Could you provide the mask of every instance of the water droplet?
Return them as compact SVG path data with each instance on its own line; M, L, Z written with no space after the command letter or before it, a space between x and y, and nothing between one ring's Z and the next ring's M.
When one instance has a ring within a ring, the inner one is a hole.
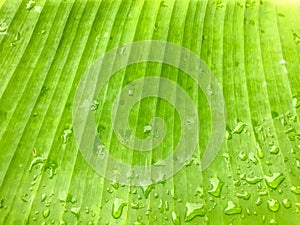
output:
M245 161L248 157L246 156L248 155L243 152L242 151L239 155L239 158L243 161Z
M153 184L150 185L145 187L141 186L143 187L141 187L143 192L146 199L148 199L150 192L154 189L155 185Z
M78 219L80 215L80 213L81 207L72 207L70 211L72 212L70 213L73 213Z
M277 189L278 186L282 183L285 178L285 176L281 173L275 173L271 176L267 176L265 175L264 177L266 181L267 185L273 189Z
M260 177L255 176L253 177L246 177L245 180L250 184L255 184L261 181L263 179Z
M271 154L278 154L279 150L279 147L275 145L271 146L271 147L269 151Z
M282 203L284 207L288 209L289 207L290 209L292 205L289 199L283 199Z
M269 225L277 225L278 223L275 219L271 219L269 223L271 224Z
M72 125L68 125L68 127L67 125L63 132L62 138L63 144L66 144L70 138L72 134L73 130Z
M44 218L47 218L48 217L50 213L50 209L48 208L45 210L44 210L42 214Z
M232 201L228 201L227 204L226 208L224 209L224 213L227 215L240 214L242 211L241 207L233 202Z
M293 193L299 195L300 193L300 186L295 187L297 186L292 186L290 189Z
M97 100L93 100L93 102L92 102L90 110L92 111L96 111L97 110L99 106L99 102Z
M292 100L292 104L295 108L299 108L300 106L300 95L295 95L297 96L293 96Z
M217 197L219 197L220 196L222 187L224 184L218 177L214 177L209 179L211 185L211 189L207 192L214 196Z
M258 197L255 202L256 205L259 206L261 205L263 201L262 201L261 197Z
M300 44L300 35L293 31L294 40L296 44Z
M165 1L161 1L160 5L163 7L168 7L168 5Z
M256 3L255 0L247 0L246 3L245 7L246 5L246 8L254 8Z
M43 157L37 156L36 158L35 156L31 162L30 166L29 167L29 172L31 172L34 166L41 164L42 164L41 169L43 168L45 163L47 159Z
M121 55L125 53L126 51L126 47L124 46L119 49L119 54L121 54Z
M124 207L127 206L128 203L121 199L117 198L116 199L115 197L114 202L112 206L112 216L116 219L120 218L122 214L122 212Z
M144 133L147 134L151 133L152 130L152 126L151 125L148 125L144 126Z
M190 221L197 216L203 217L206 213L207 212L204 206L204 204L198 203L191 203L187 202L186 205L185 220L184 218L185 222L189 222Z
M172 211L171 218L174 225L180 225L181 224L180 219L180 217L175 213L177 212Z
M241 198L245 200L248 200L250 198L251 194L248 192L244 192L242 193L237 193L237 197Z
M9 26L5 23L7 22L1 21L0 22L0 33L5 34L7 34L5 32L7 31L8 27Z
M232 131L233 134L239 134L244 130L247 125L246 124L242 122L238 122L235 127Z
M267 201L267 206L270 211L274 212L278 211L280 207L280 202L279 204L278 200L272 199Z
M134 89L128 89L128 96L134 96Z
M254 164L257 165L258 164L258 160L254 154L253 152L250 152L248 155L249 160Z
M33 9L36 4L36 2L32 0L29 0L26 5L26 9L29 10Z

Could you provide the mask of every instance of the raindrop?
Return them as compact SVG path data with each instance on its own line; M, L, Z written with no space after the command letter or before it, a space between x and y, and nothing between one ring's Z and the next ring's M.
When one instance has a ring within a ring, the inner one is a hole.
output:
M78 219L80 215L80 212L81 208L79 207L72 207L71 209L71 213L73 213Z
M122 200L123 199L116 198L115 197L114 202L112 206L112 216L116 219L120 218L122 214L123 209L126 205L127 206L128 203Z
M180 225L181 224L180 219L180 217L175 213L177 212L172 211L171 218L172 221L174 225Z
M154 189L155 185L153 184L150 185L146 187L141 187L143 192L146 199L148 199L150 192Z
M278 223L275 219L271 219L270 221L270 225L277 225Z
M289 207L290 209L292 205L289 199L283 199L282 203L284 207L288 209Z
M293 31L291 32L293 32L294 40L296 44L300 44L300 35Z
M271 147L269 151L271 154L278 154L279 150L279 147L275 145L271 146Z
M145 127L144 125L144 130L143 130L145 134L147 134L151 133L152 129L152 126L150 125L146 125Z
M281 183L282 183L285 178L285 176L281 173L275 173L271 176L267 176L265 175L264 177L266 181L267 185L273 189L277 189L277 188L280 184Z
M217 177L212 177L214 178L210 178L211 189L207 192L210 193L212 195L216 197L219 197L220 196L222 187L225 184Z
M42 214L44 218L47 218L48 217L50 213L50 209L48 208L45 210L44 210Z
M299 108L300 106L300 95L295 95L297 96L293 96L292 101L292 103L295 108Z
M248 200L250 198L251 194L248 192L244 192L242 193L237 193L237 197L241 198L245 200Z
M3 21L0 21L0 33L5 34L7 34L4 32L6 32L8 28L7 24Z
M256 205L259 206L261 205L263 201L262 201L261 197L258 197L255 202Z
M228 215L239 214L243 211L242 210L240 206L231 201L228 201L226 208L224 210L224 214Z
M32 0L29 0L26 5L26 9L29 10L33 9L36 4L36 2Z
M247 158L247 154L246 154L243 152L242 152L239 154L239 158L243 161L245 161Z
M128 92L128 96L134 96L134 89L129 89Z
M260 177L255 176L253 177L246 177L245 180L250 184L255 184L261 181L263 179Z
M233 134L239 134L244 130L247 125L246 124L242 122L238 122L235 127L232 131Z
M279 204L278 200L272 199L270 200L268 200L267 205L268 209L273 212L274 212L278 211L280 207L280 202Z
M94 100L91 105L90 111L91 110L92 111L96 111L97 110L99 106L99 102L96 100Z
M300 193L300 186L295 187L297 186L292 186L290 189L293 193L299 195Z
M190 221L197 216L203 217L206 213L207 212L204 206L204 204L198 203L191 203L187 202L186 205L185 220L184 218L185 222L189 222Z

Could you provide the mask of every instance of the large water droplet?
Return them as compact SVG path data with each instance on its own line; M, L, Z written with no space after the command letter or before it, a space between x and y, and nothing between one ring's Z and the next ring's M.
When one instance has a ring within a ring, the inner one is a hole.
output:
M206 213L207 212L205 208L204 204L198 203L191 203L187 202L186 205L185 221L188 222L190 221L197 216L203 217Z
M273 212L274 212L278 211L280 207L280 202L279 204L278 200L272 199L270 200L268 200L267 205L268 209Z
M278 186L282 183L285 178L285 176L281 173L275 173L271 176L266 176L266 175L264 176L266 181L267 185L273 189L277 189Z
M117 198L115 198L114 201L112 208L112 216L116 219L120 218L122 214L123 209L126 205L127 206L128 203L121 199Z
M214 177L209 179L211 185L211 189L207 192L214 196L217 197L219 197L220 196L222 187L224 184L218 177Z
M227 215L240 214L242 211L241 207L233 202L232 201L228 201L226 208L224 209L224 213Z
M269 225L277 225L278 223L275 219L271 219L269 223L271 224Z

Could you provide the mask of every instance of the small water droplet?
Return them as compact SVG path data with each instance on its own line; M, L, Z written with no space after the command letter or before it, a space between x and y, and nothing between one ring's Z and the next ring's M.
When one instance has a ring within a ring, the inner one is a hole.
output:
M226 208L224 210L224 214L228 215L239 214L243 211L242 210L240 206L231 201L228 201L227 204Z
M267 185L273 189L277 189L278 186L282 183L285 178L285 176L281 173L275 173L271 176L267 176L265 175L264 177L266 181Z
M48 208L45 210L44 210L42 214L44 218L47 218L50 214L50 209Z
M80 215L80 213L81 207L72 207L70 211L72 212L70 213L73 213L78 219Z
M275 219L271 219L269 223L271 224L269 225L277 225L278 223Z
M258 197L255 202L256 205L259 206L261 205L263 201L262 201L261 197Z
M175 213L177 212L172 211L171 218L174 225L180 225L181 224L180 217Z
M72 125L68 125L68 127L67 125L63 132L62 138L63 144L66 144L70 138L72 134L73 130Z
M150 184L152 185L149 185L145 187L143 186L141 187L143 192L146 199L148 199L150 192L154 189L155 185L154 184Z
M224 184L218 177L214 177L209 179L211 185L211 189L207 192L216 197L219 197L221 193L222 187Z
M8 30L8 25L6 24L7 23L1 20L0 21L0 34L6 34L7 28Z
M190 221L197 216L203 217L206 214L207 210L205 208L204 204L198 203L191 203L187 202L186 205L185 219L185 222L189 222Z
M298 34L294 31L292 31L293 33L294 41L296 44L300 44L300 35Z
M143 130L145 134L150 134L152 131L152 126L150 125L146 125L145 127L144 125L144 130Z
M263 179L260 177L255 176L253 177L247 177L244 179L248 182L247 183L251 184L255 184L261 181Z
M245 128L247 125L246 124L242 122L238 122L235 127L232 131L233 134L238 134L242 133L242 132Z
M99 102L97 100L93 100L93 102L92 102L90 110L92 111L96 111L97 110L99 106Z
M243 152L240 152L239 157L242 161L245 161L248 157L246 156L248 155Z
M275 145L271 146L271 147L269 151L271 154L278 154L279 150L279 147Z
M292 205L289 199L283 199L282 203L284 207L288 209L289 207L290 209Z
M292 100L292 104L295 108L299 108L300 106L300 95L297 95L293 96Z
M29 0L26 4L26 10L30 10L33 9L36 4L36 2L32 0Z
M300 186L295 187L297 186L292 186L290 189L293 193L299 195L300 193Z
M134 96L134 89L128 89L128 96Z
M280 202L279 204L278 200L272 199L267 201L267 206L270 211L274 212L278 211L280 207Z
M123 208L128 205L128 203L121 199L117 198L116 199L115 197L114 202L112 206L112 216L116 219L120 218L122 214Z
M250 198L251 194L248 192L244 192L242 193L237 193L237 197L241 198L245 200L248 200Z

